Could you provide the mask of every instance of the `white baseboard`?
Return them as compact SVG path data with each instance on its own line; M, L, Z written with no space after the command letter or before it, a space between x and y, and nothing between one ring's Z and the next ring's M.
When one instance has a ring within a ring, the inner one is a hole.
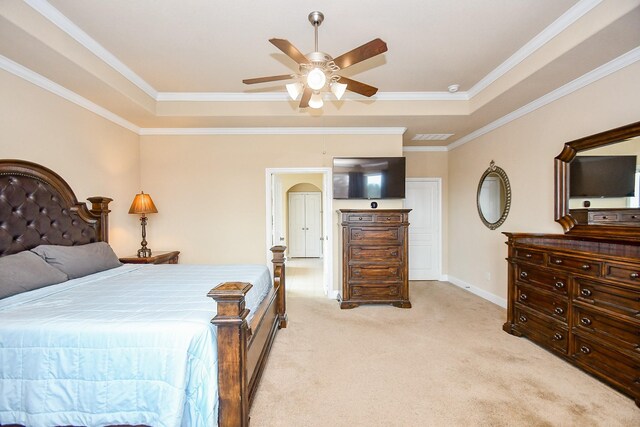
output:
M329 293L328 298L331 299L337 300L339 292L340 291L334 290L330 290Z
M506 299L497 296L493 294L464 281L455 277L449 275L447 281L482 298L502 307L506 309L507 307L507 303Z

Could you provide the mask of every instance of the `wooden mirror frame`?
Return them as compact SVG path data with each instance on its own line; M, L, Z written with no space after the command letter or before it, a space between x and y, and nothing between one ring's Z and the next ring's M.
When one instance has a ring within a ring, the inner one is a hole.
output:
M477 190L476 199L477 207L480 218L484 225L491 230L493 230L501 226L505 221L509 213L511 201L511 190L508 177L505 171L500 167L495 165L495 161L491 160L489 168L484 172L480 179ZM480 195L483 184L488 175L493 173L496 174L500 177L501 182L504 186L505 196L505 205L500 217L496 222L489 222L485 217L480 204Z
M640 136L640 121L631 124L589 136L565 143L562 152L555 158L554 163L555 204L554 208L555 221L561 224L566 234L591 237L604 237L640 241L640 226L626 225L593 225L581 224L571 215L569 207L569 164L576 156L578 152L608 145L635 137Z

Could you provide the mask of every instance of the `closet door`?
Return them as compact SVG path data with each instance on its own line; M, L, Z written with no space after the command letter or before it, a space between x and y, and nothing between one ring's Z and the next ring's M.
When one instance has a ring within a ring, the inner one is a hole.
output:
M321 197L321 193L289 193L289 244L288 253L290 257L320 257L322 254L322 214L321 210L322 204Z
M322 247L321 243L322 227L321 214L322 208L321 193L310 193L305 195L305 226L306 230L305 241L305 257L320 257L322 254Z
M305 193L289 193L289 226L288 253L289 257L306 257L306 232Z

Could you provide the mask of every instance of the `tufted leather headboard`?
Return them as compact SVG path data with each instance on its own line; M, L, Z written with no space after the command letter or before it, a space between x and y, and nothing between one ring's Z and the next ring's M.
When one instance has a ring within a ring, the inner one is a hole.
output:
M108 240L108 204L113 200L106 197L94 197L87 199L93 204L89 210L85 203L79 203L71 188L58 174L43 166L28 161L0 159L0 257L30 249L42 244L69 245L78 245Z

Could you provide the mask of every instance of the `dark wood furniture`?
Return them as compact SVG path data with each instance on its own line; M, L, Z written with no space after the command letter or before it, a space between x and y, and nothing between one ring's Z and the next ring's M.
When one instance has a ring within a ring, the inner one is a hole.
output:
M580 151L592 149L626 141L632 138L640 136L640 121L628 125L565 143L561 153L555 159L554 169L555 173L555 221L561 224L566 234L585 236L606 237L636 241L640 239L640 222L631 216L638 215L639 209L610 209L603 211L608 213L598 213L598 209L569 209L570 182L569 177L570 163Z
M137 264L178 264L180 251L156 251L149 257L138 257L137 255L133 255L126 257L119 258L120 262L124 263Z
M564 229L565 235L544 234L508 233L508 318L503 328L506 332L519 336L524 336L632 397L640 407L640 220L640 208L589 208L569 209L571 162L580 151L598 148L618 143L640 144L640 121L628 125L565 143L561 153L555 159L555 219Z
M30 249L42 244L79 245L102 241L108 242L108 218L110 197L89 197L92 206L89 210L84 203L79 203L72 189L59 175L47 168L27 161L0 159L0 257ZM273 254L274 286L258 308L250 323L246 320L249 313L245 308L245 297L252 285L247 283L221 283L207 294L217 302L217 313L211 322L217 326L219 408L218 425L225 427L249 426L249 409L277 331L287 325L285 290L284 246L276 246L272 248Z
M381 210L365 210L343 209L339 211L342 229L342 291L339 297L340 307L344 309L356 307L361 304L380 303L388 303L401 308L411 308L408 285L408 215L411 209Z
M508 236L508 284L508 317L503 329L514 335L526 337L548 350L610 384L635 399L636 404L640 407L640 244L606 239L590 239L561 235L503 233Z

